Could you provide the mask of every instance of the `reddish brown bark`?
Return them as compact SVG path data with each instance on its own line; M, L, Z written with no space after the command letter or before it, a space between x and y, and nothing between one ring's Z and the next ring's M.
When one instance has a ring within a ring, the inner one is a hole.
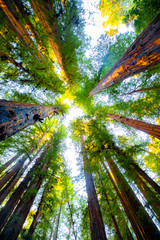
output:
M68 76L66 75L65 70L63 65L61 51L60 51L62 43L61 42L57 28L56 15L54 20L52 15L52 20L49 15L51 11L53 14L55 11L52 3L50 0L46 1L43 0L41 3L39 1L35 0L31 0L32 7L35 12L37 15L40 21L41 25L44 30L53 51L62 70L67 81L69 80ZM49 23L51 22L52 24Z
M37 59L42 58L40 59L44 59L44 58L41 52L39 51L30 37L29 33L27 31L21 22L20 19L18 19L16 15L16 11L13 6L11 2L8 0L1 0L0 2L0 6L6 15L8 19L10 24L11 24L12 28L17 34L18 38L26 44L26 45L31 51L31 53L33 49L34 50L36 54L35 53L35 57L37 57ZM38 57L36 55L37 53Z
M86 169L86 162L85 149L83 141L83 137L81 134L81 141L83 158L84 172L86 184L86 188L88 199L88 206L90 221L91 236L91 240L105 240L107 239L104 225L100 208L96 192L92 176Z
M144 171L138 166L139 165L135 163L131 163L131 164L138 173L151 185L149 186L152 186L155 191L160 195L160 186L154 181L149 177L150 176L146 174L145 171Z
M14 187L25 171L28 167L28 164L25 164L27 165L23 168L16 174L14 176L2 190L1 192L0 190L0 205L6 197L7 197L10 192ZM33 161L35 159L42 149L43 148L40 148L33 157L32 160Z
M49 147L49 145L48 145L41 154L40 156L36 161L34 165L23 180L15 191L10 198L3 208L1 209L0 214L0 232L10 216L11 216L12 212L21 198L25 190L26 190L29 183L32 178L33 173L35 169L36 169L43 159L47 152Z
M4 228L0 236L1 239L5 240L9 239L16 240L21 230L27 216L31 208L37 194L37 193L41 186L43 181L44 175L45 174L40 174L27 190L23 197L20 201L14 212ZM50 162L48 162L44 164L44 165L41 169L41 171L46 171L48 167L49 163Z
M107 115L108 117L113 119L117 121L122 123L139 130L149 134L150 135L159 139L160 139L160 126L158 125L146 123L142 121L132 119L124 117L118 115L110 114L108 113Z
M9 137L22 130L28 126L33 124L37 122L37 121L41 121L45 118L48 117L53 114L57 114L60 110L58 107L50 106L28 104L26 104L14 102L12 101L0 100L0 141L1 141Z
M136 196L123 176L114 162L111 158L107 158L109 159L106 159L113 175L123 200L126 206L127 211L126 215L127 214L134 230L138 240L148 240L157 239L160 237L160 233L155 225L152 221L148 214L145 210L140 202L137 198ZM144 217L142 219L141 215L142 216Z
M127 78L144 71L155 65L160 63L160 12L148 26L137 38L131 45L128 49L122 56L114 65L108 72L92 90L89 94L91 96L106 89L107 88L117 83L122 81Z

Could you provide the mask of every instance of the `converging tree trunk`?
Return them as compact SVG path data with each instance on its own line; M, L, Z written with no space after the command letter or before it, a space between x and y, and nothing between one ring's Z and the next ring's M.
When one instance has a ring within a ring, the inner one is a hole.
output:
M41 105L26 104L10 101L4 100L0 100L0 141L1 141L9 137L22 130L28 126L33 124L37 122L37 121L41 121L45 118L48 117L53 114L57 114L60 110L58 107Z
M127 213L126 213L131 223L136 235L138 239L139 240L148 240L157 239L160 237L160 233L156 226L152 221L148 214L145 210L140 202L132 190L122 174L114 162L111 158L106 159L110 168L119 190L123 200L125 204L125 206Z
M15 186L16 184L19 180L25 171L28 167L29 164L25 164L27 165L24 167L16 174L14 176L7 184L0 192L0 205L3 201L8 195ZM35 159L42 149L41 147L32 158L32 161L34 161L34 159Z
M0 236L1 239L6 240L13 239L11 240L16 240L21 230L27 216L35 199L36 195L42 184L44 176L44 172L42 175L40 172L40 174L33 183L29 187L17 206L13 213L11 217L4 228ZM41 169L41 171L46 171L48 167L49 163L50 162L48 162L44 164L44 165Z
M31 169L27 174L23 180L14 192L8 201L2 209L1 208L0 215L0 231L1 231L8 219L11 215L14 209L21 198L25 190L26 190L29 183L33 176L33 174L36 168L39 166L47 152L49 148L49 145L48 145L41 154L39 158L37 158L35 163L33 167Z
M91 238L91 240L105 240L107 239L104 225L100 208L96 192L92 176L86 169L86 162L85 149L83 141L83 137L81 134L81 141L83 158L84 172L85 177L87 194L88 198L88 205L90 220Z
M110 215L112 219L112 220L115 230L116 235L118 240L123 240L123 238L120 232L120 230L118 226L118 224L114 215L111 213ZM106 192L105 189L104 185L101 179L100 180L103 190L103 193L104 195L108 206L110 206L110 203Z
M22 156L22 153L18 153L8 161L1 166L0 169L0 173L1 173L9 166L21 156Z
M142 121L132 119L124 117L118 115L110 114L108 113L107 115L108 117L113 119L117 121L122 123L139 130L149 134L150 135L159 139L160 139L160 126L158 125L157 125L146 123Z
M122 56L106 74L89 94L91 96L106 89L115 84L122 81L127 78L144 71L155 65L160 63L160 12L148 26L137 38Z
M151 87L139 89L129 92L125 94L122 95L130 95L134 93L140 92L144 92L147 91L160 89L160 87L156 86L153 86Z
M25 235L25 240L31 240L32 238L32 236L34 232L36 227L41 214L42 206L42 205L44 202L44 198L48 185L49 181L48 181L43 191L40 202L39 203L36 213L34 216L32 223L30 227L26 236Z
M62 205L62 200L61 202L58 215L56 226L54 235L53 240L57 240L58 234L59 225L61 213Z

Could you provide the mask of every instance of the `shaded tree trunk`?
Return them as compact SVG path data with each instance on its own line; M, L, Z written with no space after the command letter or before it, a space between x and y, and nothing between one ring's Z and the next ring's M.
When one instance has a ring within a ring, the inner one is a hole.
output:
M112 219L115 230L116 236L117 236L117 240L123 240L123 238L120 232L120 230L118 226L118 224L114 215L112 213L110 214ZM103 193L104 195L108 206L110 206L110 203L106 192L105 189L104 185L101 179L100 180L103 190Z
M57 240L58 234L59 225L61 212L62 206L62 200L61 202L59 212L57 221L56 226L55 233L53 239L53 240Z
M30 227L26 236L25 235L25 240L31 240L32 238L32 236L36 228L39 218L41 214L42 205L44 202L44 198L48 185L49 181L48 181L43 191L43 193L41 197L41 199L39 203L38 208L35 215L34 216L32 223Z
M132 190L122 174L114 162L111 158L107 158L109 159L106 159L113 175L121 195L124 203L125 203L126 207L127 215L131 223L136 235L138 239L139 240L145 239L146 240L158 239L160 237L160 233L155 225L152 221L148 214Z
M49 145L48 145L41 154L39 158L38 157L34 165L28 173L20 184L14 192L8 201L2 209L1 208L0 215L0 231L1 231L8 219L11 215L14 209L18 203L22 196L25 190L26 190L29 183L33 176L33 174L35 170L40 164L47 152L49 148Z
M148 174L146 174L144 170L143 170L138 166L139 165L135 163L131 163L131 164L134 168L147 182L148 183L149 183L151 187L152 185L152 187L160 196L160 186L154 181L150 178Z
M84 172L86 184L86 188L88 199L88 205L90 221L91 236L91 240L105 240L107 239L104 225L100 208L96 192L92 176L86 169L86 162L85 149L83 141L83 137L81 134L81 141L83 158Z
M8 195L14 187L25 171L28 167L28 164L23 168L16 174L14 176L10 181L2 190L0 193L0 205L3 201ZM33 155L32 161L35 159L42 149L43 147L39 149L34 156Z
M14 212L4 228L0 236L2 240L10 240L8 239L16 240L18 236L19 235L24 223L31 208L37 194L37 193L41 186L43 181L44 175L45 174L40 174L27 190L23 197L20 201ZM49 163L50 162L48 162L44 164L44 165L41 169L41 171L46 171L48 167Z
M37 48L32 39L31 39L29 34L21 22L18 16L17 17L17 13L13 6L13 4L8 0L1 0L0 2L0 6L6 15L12 28L16 33L18 37L29 49L32 55L34 49L34 52L37 53L33 55L39 60L40 59L44 59L43 55L42 54Z
M149 134L150 135L159 139L160 139L160 126L158 125L157 125L146 123L142 121L132 119L124 117L118 115L110 114L108 113L107 115L108 117L113 119L117 121L122 123L139 130Z
M73 233L75 240L77 239L77 235L74 228L74 223L72 211L71 206L69 201L68 199L68 204L71 218L71 222L73 229Z
M21 156L22 156L22 153L18 153L7 162L3 164L0 168L0 173L1 173L9 166Z
M0 100L0 141L1 141L9 137L22 130L28 126L33 124L37 122L38 121L42 121L44 118L48 117L53 114L57 114L60 110L58 107L50 106L39 105L27 104L19 103L11 101L4 100Z
M142 32L136 39L122 56L106 74L89 94L91 96L106 89L115 84L122 81L127 78L144 71L157 64L159 64L160 60L160 12L147 27L147 28L142 31Z
M54 216L52 224L51 232L49 240L53 239L52 238L54 227L55 220L56 218Z

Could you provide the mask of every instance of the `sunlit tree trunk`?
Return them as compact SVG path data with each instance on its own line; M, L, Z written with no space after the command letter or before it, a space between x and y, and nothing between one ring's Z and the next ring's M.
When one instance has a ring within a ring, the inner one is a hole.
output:
M125 203L127 211L127 216L132 216L128 219L131 220L131 223L136 235L139 240L145 239L146 240L158 239L160 237L160 233L155 225L152 221L148 214L145 210L140 202L132 190L122 174L114 162L111 158L106 158L107 162L111 170L113 176L115 180L123 200ZM142 216L144 217L142 219L141 215Z
M8 195L15 186L16 184L19 180L25 171L28 167L28 164L25 164L27 165L23 168L16 174L14 176L0 192L0 205L3 201ZM34 161L34 160L40 152L42 149L41 147L32 158L32 161Z
M50 0L46 1L42 0L44 1L40 2L36 0L31 0L32 7L35 12L37 15L40 21L41 25L44 30L53 51L62 70L67 81L69 80L69 79L65 72L62 60L62 56L61 51L60 49L62 45L57 28L56 15L51 19L49 15L50 12L55 13L55 10L51 1ZM52 24L49 23L52 22Z
M22 196L25 190L26 190L29 183L32 178L34 172L37 167L39 166L47 152L49 148L49 145L48 145L41 154L39 158L38 157L34 165L31 169L27 174L23 180L14 192L8 201L2 209L1 208L0 215L0 232L10 216L11 216L12 212L18 203Z
M157 64L159 64L160 60L160 14L158 14L148 26L137 38L122 56L106 74L89 94L91 96L106 89L115 84L122 81L127 78L144 71Z
M88 205L90 221L91 236L91 240L105 240L107 239L104 225L100 208L96 192L92 176L86 169L86 162L85 149L83 141L83 137L81 134L81 141L83 158L84 172L85 177L87 194L88 198Z
M42 184L44 177L44 172L42 175L40 174L27 190L17 206L13 213L11 217L4 228L0 236L1 239L6 240L13 239L11 240L16 240L22 228L25 221L34 201L38 191L40 188ZM41 171L46 171L48 167L49 163L50 162L48 162L44 164L44 165L41 169Z
M50 106L39 105L27 104L19 103L11 101L4 100L0 100L0 141L1 141L9 137L22 130L28 126L33 124L37 122L37 121L41 121L45 118L48 117L53 114L57 114L60 109L58 107Z
M108 113L107 115L108 117L113 119L117 121L122 123L139 130L149 134L150 135L159 139L160 139L160 126L158 125L157 125L146 123L142 121L132 119L124 117L118 115L110 114Z

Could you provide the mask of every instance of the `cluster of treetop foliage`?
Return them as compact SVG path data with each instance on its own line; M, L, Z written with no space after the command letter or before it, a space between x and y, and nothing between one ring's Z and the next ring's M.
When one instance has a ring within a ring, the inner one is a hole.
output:
M159 123L160 107L160 99L158 94L160 89L160 15L160 1L154 0L133 0L128 1L120 0L100 0L99 9L104 19L103 23L106 33L100 37L96 46L91 48L89 37L85 36L85 25L87 21L82 0L0 0L0 54L1 74L0 127L0 153L1 157L0 172L0 239L7 240L25 239L46 240L79 239L104 240L108 239L127 240L160 240L160 185L160 128ZM64 156L67 132L63 122L71 107L83 108L84 116L73 120L70 125L71 137L79 153L78 164L79 172L75 179L71 179L69 166ZM134 26L136 31L122 33L118 33L118 26L122 23ZM85 189L79 187L80 191L74 189L74 184L81 186L85 182ZM91 53L87 58L86 50Z

